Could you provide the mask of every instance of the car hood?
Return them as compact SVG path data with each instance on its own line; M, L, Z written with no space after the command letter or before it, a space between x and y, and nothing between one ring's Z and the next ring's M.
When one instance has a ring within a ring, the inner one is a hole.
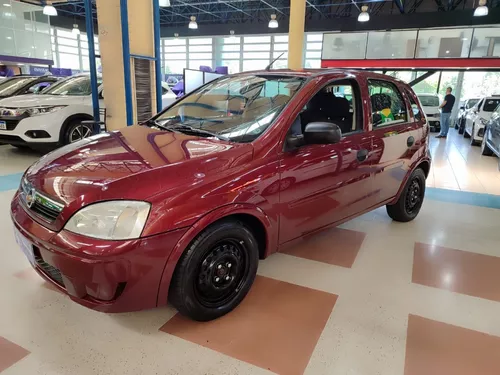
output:
M232 143L210 138L203 138L149 128L150 127L136 125L117 131L98 135L61 148L43 157L29 168L25 177L37 190L63 203L73 211L90 203L103 200L122 199L148 200L149 197L168 190L182 189L188 184L199 183L204 177L215 176L249 160L253 154L253 147L249 144Z
M6 107L25 108L38 106L61 105L67 105L79 103L83 102L88 97L84 96L62 96L58 95L36 94L30 94L26 95L15 96L11 97L0 100L0 107Z

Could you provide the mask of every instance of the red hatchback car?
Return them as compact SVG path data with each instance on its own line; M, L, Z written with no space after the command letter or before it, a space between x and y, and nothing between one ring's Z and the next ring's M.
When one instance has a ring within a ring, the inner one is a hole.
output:
M430 168L428 141L429 128L417 98L409 86L388 76L365 72L340 70L266 71L238 74L213 81L178 101L146 123L82 140L46 155L27 170L10 207L18 243L37 272L82 305L105 312L123 312L165 305L168 299L181 313L197 320L210 320L226 314L238 305L248 292L254 280L259 260L309 234L341 223L383 205L392 219L403 222L415 219L423 203L426 177Z

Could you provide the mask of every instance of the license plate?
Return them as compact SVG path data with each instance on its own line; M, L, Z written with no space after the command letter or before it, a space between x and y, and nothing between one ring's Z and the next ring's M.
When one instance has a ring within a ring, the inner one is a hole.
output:
M14 230L16 241L20 247L22 251L28 259L30 263L34 265L35 263L32 244L30 242L27 238L25 238L17 228L14 228Z
M0 121L0 130L7 130L7 125L5 121Z

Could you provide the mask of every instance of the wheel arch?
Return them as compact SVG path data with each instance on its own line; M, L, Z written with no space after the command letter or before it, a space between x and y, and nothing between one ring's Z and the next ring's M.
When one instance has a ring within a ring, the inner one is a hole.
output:
M60 143L65 139L63 138L68 126L74 121L77 120L85 121L86 120L93 120L94 118L90 115L86 113L78 113L70 115L68 118L66 118L61 127L59 134L59 141Z
M232 204L217 209L208 213L199 219L190 227L177 243L167 259L158 289L157 306L164 306L167 302L169 289L171 280L179 259L195 238L204 230L208 227L222 220L227 220L231 218L242 221L251 229L256 237L259 247L259 258L263 259L276 250L278 246L277 223L267 216L259 207L247 204Z
M411 168L407 174L402 182L398 192L394 198L389 204L393 204L397 202L405 187L409 178L413 172L417 169L421 168L424 172L426 179L430 171L431 162L430 158L427 157L414 164L413 168Z

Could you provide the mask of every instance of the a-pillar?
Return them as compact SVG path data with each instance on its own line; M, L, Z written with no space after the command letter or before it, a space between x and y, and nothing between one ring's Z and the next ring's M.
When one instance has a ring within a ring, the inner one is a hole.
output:
M155 58L154 38L153 5L153 0L96 0L99 31L99 41L101 57L103 82L103 93L106 110L106 125L109 130L115 130L137 122L133 58L125 56L129 54ZM155 77L154 63L151 63L151 96L153 112L156 112ZM125 15L128 19L128 32L122 33L122 20ZM127 93L130 93L128 110L129 118L127 119ZM127 4L126 9L121 8L122 4Z
M306 0L291 0L290 3L289 36L288 49L288 65L289 69L301 69L303 66L304 40L305 15L306 5Z

